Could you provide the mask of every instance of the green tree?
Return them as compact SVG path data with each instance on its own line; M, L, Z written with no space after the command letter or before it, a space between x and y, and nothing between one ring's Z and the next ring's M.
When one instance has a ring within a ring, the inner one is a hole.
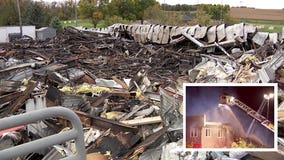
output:
M182 18L183 18L181 13L180 12L170 11L166 11L162 10L159 4L156 4L156 5L148 7L144 12L145 12L144 16L145 20L149 21L151 23L166 25L182 25L183 23Z
M211 18L209 14L207 14L205 10L207 9L205 7L207 6L201 7L203 6L199 7L196 14L196 19L197 17L198 23L200 23L202 25L208 25L210 24L210 20Z
M29 6L27 8L24 14L23 19L23 24L28 25L35 25L37 29L38 28L43 27L48 25L51 18L50 17L46 8L45 4L42 2L31 2Z
M224 17L228 17L230 13L230 6L228 5L213 5L203 4L198 7L198 11L196 12L200 11L204 12L203 11L207 14L211 16L209 17L214 20L224 20Z
M229 25L235 24L239 22L236 18L233 17L229 14L225 15L224 16L224 23L228 24Z
M1 0L0 3L0 25L18 25L18 14L16 1L6 0Z
M131 23L133 21L131 21L124 19L121 17L115 15L110 17L108 16L107 15L103 21L103 26L101 27L106 27L116 23L120 23L127 24Z
M55 29L56 29L57 34L62 33L63 29L63 28L60 21L58 17L54 17L51 19L50 26Z
M75 19L75 7L74 0L67 0L69 1L59 2L53 2L49 5L47 5L49 12L50 17L57 17L61 20L66 20Z
M103 15L103 13L102 12L98 10L98 11L93 12L92 21L94 25L95 28L97 24L97 23L104 18Z
M144 15L144 19L150 22L151 23L162 24L165 20L165 16L163 16L163 12L165 11L162 11L160 5L154 5L149 7L143 12L145 12Z
M105 17L112 17L114 16L121 17L126 20L134 21L135 20L141 20L142 24L143 23L144 17L144 12L147 8L156 4L160 5L155 1L157 0L113 0L107 5L103 6L102 10Z
M137 19L136 15L135 0L124 0L126 1L121 1L121 3L119 5L119 15L117 16L121 16L124 19L131 20L135 20Z
M0 0L0 25L19 25L18 11L17 6L17 1L15 0ZM31 2L31 0L22 0L18 1L20 2L21 13L23 14L25 11L27 7Z
M97 0L80 0L78 6L79 4L79 14L80 18L85 19L92 18L93 14L94 10L95 11L97 4Z
M134 0L135 6L135 11L136 11L135 13L137 20L141 20L142 25L143 23L145 10L151 6L158 5L160 4L155 0Z

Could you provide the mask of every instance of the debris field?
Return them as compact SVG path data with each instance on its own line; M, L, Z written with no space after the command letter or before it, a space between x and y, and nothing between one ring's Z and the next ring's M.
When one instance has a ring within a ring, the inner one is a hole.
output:
M65 28L63 34L51 39L43 41L25 40L17 40L13 42L0 44L0 117L5 118L55 106L60 106L73 110L79 117L83 126L85 149L88 159L137 159L141 160L156 159L190 159L198 155L183 151L183 93L182 89L183 83L231 83L261 83L274 82L279 84L279 92L281 97L284 81L283 67L284 62L283 39L280 34L260 32L253 26L241 23L229 26L224 24L208 27L199 25L186 27L178 27L155 25L133 25L115 24L105 29L80 30L72 27ZM0 131L0 150L70 130L72 127L69 121L63 117L57 116L33 123L15 127L8 131L4 130ZM19 156L22 159L58 159L74 154L76 150L74 141L67 141L42 150Z

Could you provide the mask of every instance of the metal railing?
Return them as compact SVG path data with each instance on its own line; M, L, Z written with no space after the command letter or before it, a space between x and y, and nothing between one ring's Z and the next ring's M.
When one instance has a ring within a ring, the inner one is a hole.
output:
M80 120L78 116L71 110L60 106L55 106L57 107L52 107L44 109L33 111L26 113L5 118L0 119L0 130L5 130L17 126L23 125L53 117L63 116L65 118L70 121L72 125L72 129L70 130L46 137L30 142L26 143L16 146L0 151L0 155L1 159L9 159L14 158L43 149L58 144L74 139L76 147L76 152L74 155L61 159L64 160L86 160L86 156L84 142L84 137L82 125Z

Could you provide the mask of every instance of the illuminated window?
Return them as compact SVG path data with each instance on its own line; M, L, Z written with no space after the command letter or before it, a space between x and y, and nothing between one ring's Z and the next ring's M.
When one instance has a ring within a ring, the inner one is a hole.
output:
M205 136L207 137L211 136L211 133L210 128L206 128L205 131Z
M222 129L218 129L218 138L222 138Z
M196 128L191 128L190 131L190 137L197 137L198 133L198 129Z

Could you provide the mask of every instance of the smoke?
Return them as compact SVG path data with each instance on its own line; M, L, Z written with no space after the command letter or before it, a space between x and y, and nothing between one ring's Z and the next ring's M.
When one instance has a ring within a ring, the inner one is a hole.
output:
M187 105L186 111L187 115L201 115L210 110L217 107L219 103L220 96L227 93L228 94L235 96L236 94L233 88L231 87L220 87L210 86L212 87L201 86L195 87L191 86L186 88L186 93L187 91L186 98L186 107Z
M235 131L238 131L238 134L243 137L245 137L245 132L243 127L239 120L228 105L224 105L221 107L212 108L212 111L210 111L206 112L206 117L208 117L208 121L216 122L220 122L229 124L233 127Z

